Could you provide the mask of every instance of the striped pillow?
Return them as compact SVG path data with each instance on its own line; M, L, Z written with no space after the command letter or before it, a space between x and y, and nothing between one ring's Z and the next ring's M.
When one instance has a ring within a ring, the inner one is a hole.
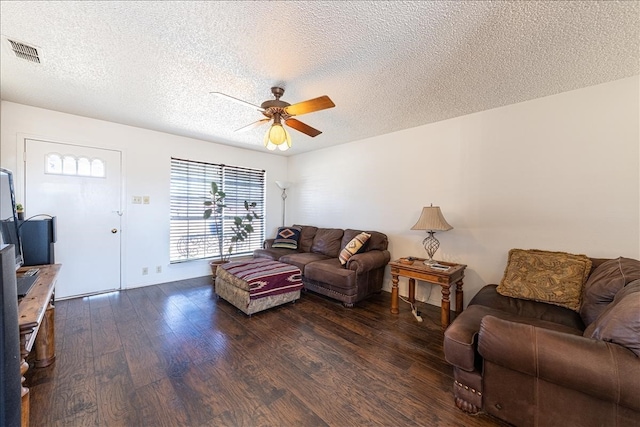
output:
M275 239L271 247L276 248L297 249L301 233L301 229L296 227L283 227L279 228Z
M342 250L339 255L340 264L345 265L349 259L359 251L369 239L372 235L367 233L363 232L353 238Z

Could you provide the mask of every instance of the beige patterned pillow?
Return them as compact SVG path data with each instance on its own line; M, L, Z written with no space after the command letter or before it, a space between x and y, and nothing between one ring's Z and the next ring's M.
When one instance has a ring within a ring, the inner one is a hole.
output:
M339 255L340 264L345 265L350 258L360 250L369 239L372 235L365 232L362 232L353 238L341 251Z
M591 267L591 261L586 255L577 255L561 252L555 252L535 250L512 249L509 253L508 263L503 277L497 288L497 292L505 296L538 301L565 307L575 311L579 311L583 286L589 274Z

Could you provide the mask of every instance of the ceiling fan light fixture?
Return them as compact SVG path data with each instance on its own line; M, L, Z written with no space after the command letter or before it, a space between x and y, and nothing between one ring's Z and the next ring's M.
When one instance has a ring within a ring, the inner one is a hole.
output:
M270 141L269 138L269 133L268 131L265 135L264 140L264 145L268 150L272 151L276 149L277 147L277 145Z
M281 151L285 151L290 148L291 148L291 141L289 133L288 133L285 128L286 137L287 136L286 140L282 144L278 145L278 147Z
M284 151L291 147L291 138L289 132L279 123L274 123L267 131L264 138L264 144L267 149L271 150L275 150L276 147L283 151Z

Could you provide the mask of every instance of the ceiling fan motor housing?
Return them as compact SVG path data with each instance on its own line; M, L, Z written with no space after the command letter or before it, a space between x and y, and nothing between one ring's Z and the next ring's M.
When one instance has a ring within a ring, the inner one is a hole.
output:
M292 116L290 116L283 110L292 104L286 102L279 99L284 93L284 89L279 87L272 87L271 90L276 100L268 100L262 103L260 107L264 109L263 113L265 116L270 118L277 114L283 119L285 120Z

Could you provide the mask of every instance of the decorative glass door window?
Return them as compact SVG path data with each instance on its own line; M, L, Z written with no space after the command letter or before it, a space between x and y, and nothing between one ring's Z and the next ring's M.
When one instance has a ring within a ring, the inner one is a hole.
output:
M45 163L45 173L59 175L105 178L105 164L103 160L99 159L90 159L86 157L77 157L70 155L62 155L55 153L46 154Z

